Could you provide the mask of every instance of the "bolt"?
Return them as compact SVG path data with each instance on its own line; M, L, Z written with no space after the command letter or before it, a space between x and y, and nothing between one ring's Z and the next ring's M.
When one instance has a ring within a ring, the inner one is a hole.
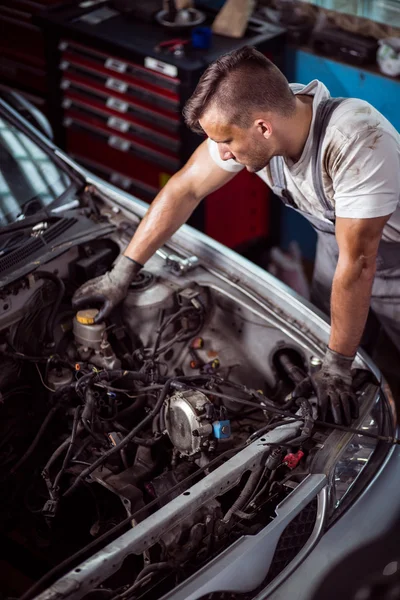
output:
M313 356L310 359L310 365L313 367L317 367L321 365L322 364L322 360L320 358Z

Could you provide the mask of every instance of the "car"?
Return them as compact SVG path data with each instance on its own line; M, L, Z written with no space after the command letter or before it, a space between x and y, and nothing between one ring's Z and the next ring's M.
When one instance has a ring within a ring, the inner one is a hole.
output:
M99 598L156 600L245 599L308 600L335 563L385 532L398 520L400 467L396 413L390 389L373 362L361 351L354 362L354 385L361 410L350 427L319 421L315 398L292 398L295 383L320 366L329 337L329 322L315 307L269 273L186 224L151 258L131 285L123 304L104 322L94 323L97 305L76 312L72 306L72 294L84 282L107 271L128 242L148 207L144 202L107 183L78 165L0 98L1 197L0 228L0 406L1 426L0 459L2 484L1 525L10 573L21 573L6 583L10 598L48 600Z

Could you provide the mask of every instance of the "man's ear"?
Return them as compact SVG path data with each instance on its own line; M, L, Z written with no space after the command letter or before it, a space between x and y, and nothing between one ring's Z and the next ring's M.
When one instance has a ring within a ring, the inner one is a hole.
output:
M272 127L270 122L262 119L258 119L254 122L254 126L258 129L257 130L265 139L269 139L272 133Z

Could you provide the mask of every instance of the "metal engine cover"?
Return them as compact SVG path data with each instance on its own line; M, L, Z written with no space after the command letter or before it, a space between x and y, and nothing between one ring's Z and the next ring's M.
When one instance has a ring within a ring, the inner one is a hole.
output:
M167 432L175 448L183 455L189 456L197 453L204 449L208 445L208 441L212 436L213 429L211 423L205 420L204 415L207 405L211 404L208 398L201 392L193 390L184 390L186 391L174 393L166 402L165 409L165 420Z

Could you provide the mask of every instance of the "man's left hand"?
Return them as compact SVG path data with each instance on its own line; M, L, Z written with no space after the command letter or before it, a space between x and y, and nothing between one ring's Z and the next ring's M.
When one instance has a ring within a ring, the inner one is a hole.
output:
M328 348L320 370L309 376L297 385L293 393L293 397L297 398L302 397L306 397L313 393L317 396L321 420L326 421L328 410L332 413L333 421L337 424L351 425L351 420L358 417L358 402L352 388L352 380L351 367L354 357L347 357Z

